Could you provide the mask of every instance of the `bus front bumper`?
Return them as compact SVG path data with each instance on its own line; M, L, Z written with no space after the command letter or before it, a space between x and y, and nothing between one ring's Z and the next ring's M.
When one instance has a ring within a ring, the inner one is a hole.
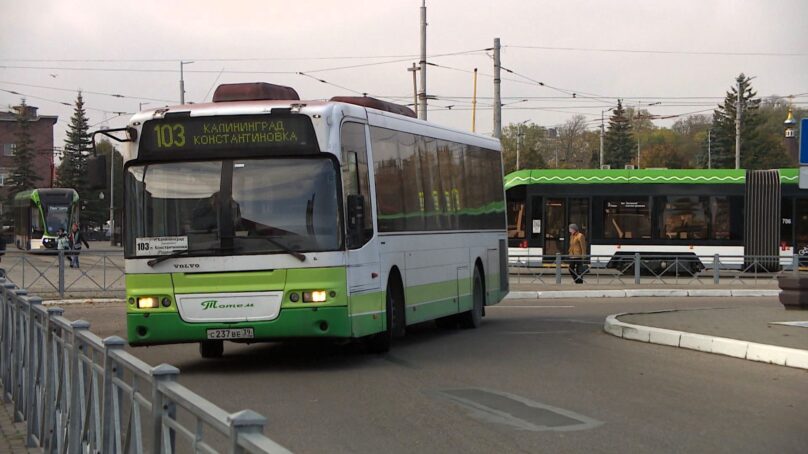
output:
M254 338L235 339L240 342L256 342L299 338L351 338L351 327L347 306L337 307L283 308L275 320L267 321L219 323L190 323L182 320L179 312L127 313L127 334L130 345L136 346L196 342L208 340L208 330L227 328L253 328Z

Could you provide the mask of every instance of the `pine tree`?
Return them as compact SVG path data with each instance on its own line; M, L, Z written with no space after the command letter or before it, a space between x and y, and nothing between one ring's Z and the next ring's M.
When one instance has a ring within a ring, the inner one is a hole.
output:
M80 199L82 222L91 225L99 225L107 219L98 196L98 191L89 191L86 178L87 160L92 152L92 140L89 131L89 124L81 92L79 92L75 103L74 113L71 118L64 147L64 156L58 172L58 186L66 188L74 188L78 193Z
M33 141L31 137L27 105L24 98L16 114L17 130L15 136L15 143L14 154L12 159L13 165L8 181L9 188L7 206L13 206L14 196L19 192L35 188L41 179L36 173L33 165L36 152L33 147ZM11 213L11 209L6 212Z
M726 94L724 102L713 111L711 153L712 168L735 168L735 146L736 128L735 121L737 116L738 84L740 85L742 111L741 122L741 141L740 160L742 168L760 168L772 161L767 155L770 151L766 149L770 143L762 138L760 132L762 121L758 111L761 101L756 97L757 93L751 87L750 78L741 73L736 79L736 83ZM703 152L706 154L706 143Z
M604 150L604 162L614 168L621 168L630 163L634 155L634 141L632 137L632 128L625 110L622 105L622 100L618 100L617 108L615 108L609 120L609 125L604 138L605 143Z

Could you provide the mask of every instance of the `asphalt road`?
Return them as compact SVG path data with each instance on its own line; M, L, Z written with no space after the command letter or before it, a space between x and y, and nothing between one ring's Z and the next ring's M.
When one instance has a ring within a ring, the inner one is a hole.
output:
M808 445L808 372L680 349L623 340L601 332L604 316L618 312L737 305L777 305L776 298L756 299L671 298L650 300L618 299L514 300L489 309L481 329L442 331L430 324L415 326L386 356L371 355L351 345L286 343L245 346L227 343L221 360L201 360L194 344L131 349L152 365L167 362L181 368L180 382L230 412L248 407L268 417L267 435L295 452L329 453L352 452L482 452L806 452ZM90 320L99 335L123 334L123 309L120 305L68 306L66 316Z

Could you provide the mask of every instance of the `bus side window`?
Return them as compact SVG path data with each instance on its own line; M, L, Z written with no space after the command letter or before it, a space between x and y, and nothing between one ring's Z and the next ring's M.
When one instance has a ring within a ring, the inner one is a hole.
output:
M362 124L348 122L342 125L341 138L341 152L344 205L347 209L349 195L361 195L364 200L364 211L363 230L361 240L358 244L348 244L351 249L359 248L370 240L373 235L373 229L368 170L367 148L366 143L365 128Z

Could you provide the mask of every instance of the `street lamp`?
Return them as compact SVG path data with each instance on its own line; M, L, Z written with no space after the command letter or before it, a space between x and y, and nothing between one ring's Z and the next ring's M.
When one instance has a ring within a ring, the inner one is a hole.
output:
M530 119L525 120L525 121L518 123L517 124L516 157L516 166L515 170L518 171L519 169L520 145L520 140L522 135L521 131L521 127L526 123L530 121Z
M184 76L183 69L184 65L194 63L194 61L180 61L180 104L185 104L185 97L184 80Z
M604 161L604 137L605 133L604 118L605 113L611 111L615 109L615 107L610 107L609 109L603 110L602 109L601 120L600 142L599 159L599 168L603 169Z
M636 169L641 169L640 163L641 155L640 136L639 131L640 109L639 109L642 102L638 100L637 105L637 110L636 115L637 123L637 154ZM661 104L661 102L656 102L647 104L648 107Z

